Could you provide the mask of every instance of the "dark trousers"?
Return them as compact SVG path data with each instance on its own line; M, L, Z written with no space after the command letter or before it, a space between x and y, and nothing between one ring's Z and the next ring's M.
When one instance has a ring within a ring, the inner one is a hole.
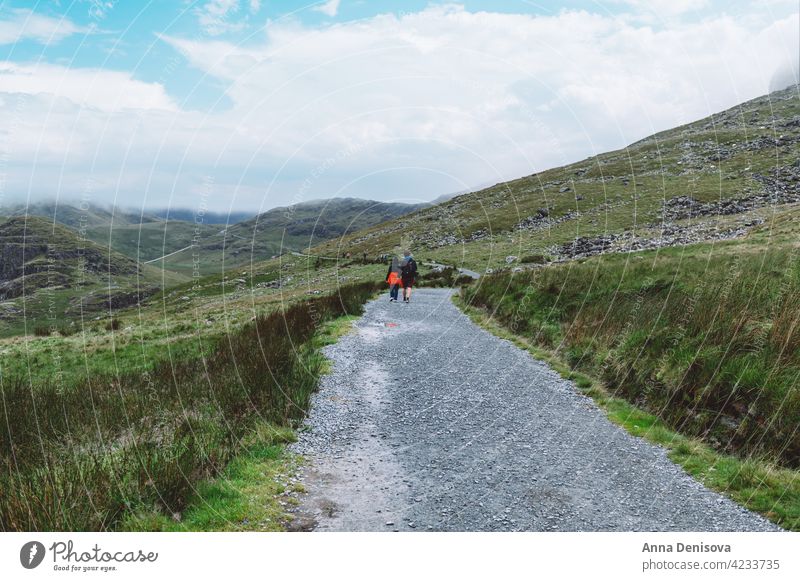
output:
M397 300L400 286L399 284L395 284L390 287L390 298Z

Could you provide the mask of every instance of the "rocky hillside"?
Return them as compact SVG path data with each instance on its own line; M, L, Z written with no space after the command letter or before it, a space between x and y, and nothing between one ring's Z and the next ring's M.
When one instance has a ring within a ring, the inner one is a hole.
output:
M44 218L30 216L11 218L0 222L0 314L0 327L36 324L75 317L84 312L123 307L137 302L140 296L155 292L158 279L155 271L147 271L135 261L121 254L106 249L91 241L82 239L74 230Z
M800 201L800 96L796 87L763 96L707 118L646 138L623 149L456 197L441 204L353 234L334 244L321 244L319 254L368 252L377 255L401 244L411 246L418 255L480 269L512 264L529 254L557 261L611 251L624 251L744 236L777 213Z
M0 225L0 299L14 298L21 295L25 289L37 289L45 287L60 288L81 283L79 278L82 272L91 277L107 274L114 277L136 275L140 272L139 266L135 261L116 253L108 253L95 243L81 240L73 231L59 224L53 224L42 217L11 218Z
M456 197L317 245L309 251L311 256L286 255L249 264L249 236L241 232L240 267L171 290L167 299L183 309L195 304L190 289L203 289L197 300L211 304L223 292L227 301L240 300L245 304L291 294L318 294L339 284L360 280L382 280L385 274L383 255L408 247L414 252L426 275L425 263L450 264L483 273L537 269L546 264L585 259L594 255L693 245L704 240L717 244L726 240L731 253L740 242L751 252L766 242L788 244L798 236L800 157L800 93L791 89L775 92L689 124L648 137L628 147Z

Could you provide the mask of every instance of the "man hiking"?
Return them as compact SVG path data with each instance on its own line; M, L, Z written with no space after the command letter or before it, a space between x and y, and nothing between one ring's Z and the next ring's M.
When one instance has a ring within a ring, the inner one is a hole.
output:
M408 303L410 302L412 287L416 279L417 273L417 265L410 251L406 250L404 253L404 258L400 265L401 275L401 280L403 288L403 298L404 302Z
M389 285L390 291L390 302L396 302L398 299L399 288L401 283L401 271L400 262L397 256L392 256L387 274L386 280Z

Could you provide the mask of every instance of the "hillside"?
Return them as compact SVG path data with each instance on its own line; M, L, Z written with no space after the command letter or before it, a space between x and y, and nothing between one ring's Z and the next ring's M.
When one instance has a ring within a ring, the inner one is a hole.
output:
M1 214L9 217L38 216L68 226L99 245L164 270L170 278L209 274L220 273L223 269L247 265L254 261L262 261L275 255L302 250L326 240L338 239L350 233L394 219L428 205L414 204L386 203L350 198L336 198L328 200L311 201L273 209L240 222L235 221L251 215L247 213L218 214L204 212L202 221L196 221L190 210L159 210L143 213L88 204L78 205L67 203L43 202L26 205L18 205L3 209Z
M136 304L140 299L156 291L160 281L156 269L145 269L134 260L116 252L110 251L93 242L81 239L75 231L45 218L30 216L26 218L16 217L0 222L0 321L0 332L5 334L23 328L59 326L87 314L106 312Z
M220 233L220 227L203 223L197 224L190 222L174 220L164 221L159 220L132 224L117 225L115 222L112 228L106 225L86 229L86 237L105 247L109 247L115 251L142 262L152 261L190 246L196 241L212 238Z
M247 304L279 294L322 292L345 280L384 279L382 256L408 246L421 264L432 261L482 272L520 271L610 252L623 252L726 240L746 242L751 234L759 234L759 240L767 240L777 220L791 228L797 221L800 179L800 95L789 89L772 93L692 123L657 134L622 149L460 196L314 246L309 257L287 255L263 261L197 280L192 286L201 302L210 306L224 292L227 306L234 300ZM173 301L193 293L177 288L166 297ZM336 259L319 261L313 255ZM366 251L368 264L360 259ZM187 300L182 308L195 303Z
M86 238L138 261L146 262L179 250L191 244L193 240L209 237L219 233L221 228L204 220L198 224L189 210L180 210L170 213L171 218L167 220L160 216L167 211L144 212L113 207L106 207L89 203L44 201L24 205L20 204L0 209L0 216L15 217L36 216L67 226ZM211 215L213 221L220 217Z
M177 272L190 272L199 264L202 274L220 273L225 268L232 268L260 261L275 255L301 251L324 241L336 241L347 235L410 213L420 208L422 204L385 203L353 198L332 198L334 199L305 202L286 207L274 208L255 217L235 224L205 237L193 248L166 258L162 263L165 269Z
M239 212L214 212L206 210L202 214L202 223L207 225L222 226L231 225L252 218L256 212L249 212L245 211ZM172 207L168 208L152 209L147 212L149 215L158 217L163 220L176 221L195 223L199 216L197 210L186 208L179 208Z
M681 127L653 135L626 148L486 188L345 237L334 244L321 244L315 251L323 255L360 254L379 255L401 244L411 246L418 256L466 266L476 270L495 269L528 255L544 255L555 261L613 250L639 249L743 236L775 213L800 200L798 185L800 177L800 99L796 88L776 92Z
M76 230L91 228L109 227L112 223L116 227L126 226L152 222L158 220L155 216L147 214L89 203L83 203L72 201L63 202L47 201L41 201L28 204L14 204L4 207L0 207L0 216L13 217L36 216L48 219L72 228Z

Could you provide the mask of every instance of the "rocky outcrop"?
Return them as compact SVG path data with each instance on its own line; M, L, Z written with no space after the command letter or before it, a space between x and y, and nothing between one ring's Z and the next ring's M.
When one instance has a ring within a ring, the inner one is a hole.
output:
M722 216L738 214L769 206L787 204L800 202L800 166L784 166L776 169L772 175L753 174L752 178L763 185L762 193L742 197L725 199L717 202L701 202L689 196L678 196L665 201L662 210L662 220L666 222L710 216Z
M87 279L105 276L123 277L140 275L141 271L138 262L115 252L111 252L93 242L81 239L76 231L43 218L28 216L12 218L0 224L0 300L12 299L42 288L56 289L79 288Z
M593 237L580 237L569 243L552 247L547 250L559 261L584 258L607 253L633 252L673 246L679 246L714 240L721 240L737 238L745 235L753 228L763 223L763 219L756 218L722 226L711 223L705 223L688 226L671 224L666 226L656 235L639 235L629 232L618 234L609 234Z
M536 215L529 216L515 225L514 230L524 230L533 231L545 229L574 218L578 216L578 212L568 212L560 217L554 218L550 217L550 213L547 209L543 208L538 210Z
M107 291L91 293L90 294L72 299L69 307L66 312L67 315L77 315L85 311L114 310L140 305L145 299L151 296L160 290L158 287L148 287L143 289L125 292L114 292L110 293Z

